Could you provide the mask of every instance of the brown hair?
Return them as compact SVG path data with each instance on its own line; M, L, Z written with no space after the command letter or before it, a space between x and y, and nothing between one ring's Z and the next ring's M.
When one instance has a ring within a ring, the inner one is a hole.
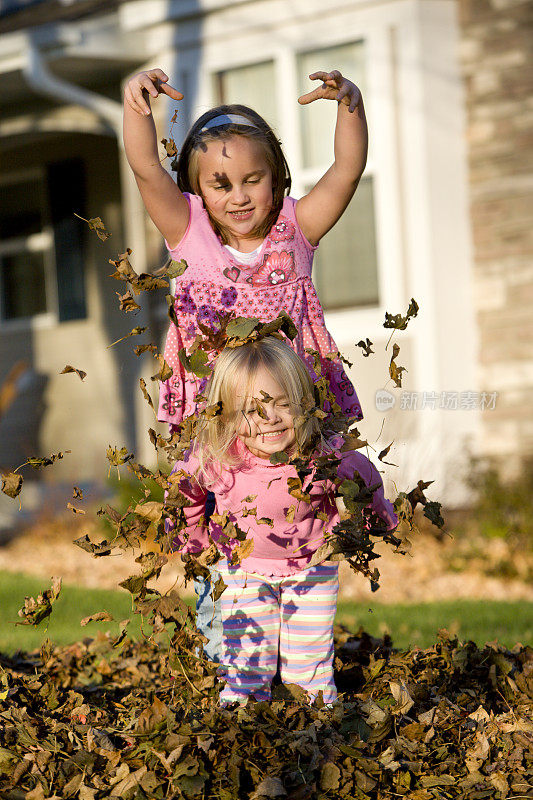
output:
M257 141L262 145L267 163L272 173L272 191L273 197L272 208L264 221L253 233L258 237L265 238L276 221L282 208L284 196L289 193L291 185L290 171L279 141L271 127L259 114L249 107L239 104L219 105L205 113L193 124L184 141L179 154L171 167L177 172L177 185L181 191L201 195L198 177L198 151L210 141L225 140L235 135L244 136ZM213 127L202 133L202 128L211 120L220 115L236 114L250 119L251 127L234 123ZM223 242L228 243L225 229L209 215L212 226Z

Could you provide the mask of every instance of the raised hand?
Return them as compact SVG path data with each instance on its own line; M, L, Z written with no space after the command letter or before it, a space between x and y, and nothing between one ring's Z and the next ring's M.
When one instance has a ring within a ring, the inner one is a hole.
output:
M125 88L124 97L125 102L137 113L143 116L149 116L151 112L150 106L148 100L148 95L156 99L160 94L164 94L175 100L179 100L183 99L183 94L168 84L169 77L159 68L156 68L138 73L129 80Z
M319 80L323 81L322 85L301 96L297 101L303 105L311 103L319 99L335 100L347 106L350 113L354 112L361 100L361 92L355 84L343 76L339 70L334 70L330 72L318 71L309 75L310 80Z

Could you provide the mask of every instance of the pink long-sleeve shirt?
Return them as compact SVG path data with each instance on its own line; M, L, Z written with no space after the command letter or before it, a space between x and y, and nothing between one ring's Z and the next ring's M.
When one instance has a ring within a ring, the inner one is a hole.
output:
M220 524L211 520L208 527L201 525L208 489L216 495L216 514L223 515L227 510L228 516L254 543L253 553L240 562L244 570L270 576L284 576L293 574L305 568L320 545L324 543L325 536L341 519L334 500L333 483L316 481L310 489L311 504L297 500L289 493L288 478L298 476L292 465L272 465L269 460L256 457L238 440L237 449L242 461L237 467L222 466L220 476L208 484L199 477L199 460L193 452L174 466L173 471L182 470L187 474L179 482L180 491L192 503L183 509L187 519L187 528L175 539L177 548L183 553L197 553L209 546L209 533L222 555L229 558L238 541L226 541ZM334 452L342 460L338 468L338 477L350 480L357 471L367 486L378 485L369 508L379 516L388 530L392 530L398 523L392 504L384 497L382 480L377 470L365 456L357 451ZM328 522L315 518L316 511L326 512ZM295 506L293 519L289 523L286 517L291 506Z

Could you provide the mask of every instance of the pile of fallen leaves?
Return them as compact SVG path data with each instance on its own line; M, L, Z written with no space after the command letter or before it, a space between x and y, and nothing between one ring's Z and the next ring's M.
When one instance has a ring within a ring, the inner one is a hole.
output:
M39 654L0 657L0 790L2 800L48 800L52 798L108 799L209 798L220 800L272 798L299 800L346 797L360 800L404 796L416 800L440 798L529 798L533 789L533 649L517 645L511 652L491 643L480 650L472 642L460 643L443 631L431 649L395 652L389 639L375 640L360 630L356 636L339 627L336 631L336 678L341 700L332 708L304 703L299 687L277 686L271 702L250 702L244 707L219 708L215 666L190 653L192 616L184 610L181 640L169 647L151 640L136 644L126 637L117 642L108 633L61 649L46 643Z

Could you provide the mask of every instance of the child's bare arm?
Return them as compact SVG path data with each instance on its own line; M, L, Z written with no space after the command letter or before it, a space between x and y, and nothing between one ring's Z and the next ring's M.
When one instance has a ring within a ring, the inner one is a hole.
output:
M312 244L316 244L335 224L344 212L356 189L366 164L368 144L368 133L362 96L358 88L336 69L328 73L320 71L310 74L310 79L323 81L322 85L299 98L299 103L305 105L320 99L337 100L338 106L334 143L334 162L310 192L296 203L296 213L299 224L305 236Z
M123 133L126 156L133 171L145 206L151 218L171 247L175 247L184 235L189 221L189 207L187 201L168 172L162 166L158 151L156 130L150 107L150 98L156 98L160 94L165 94L175 100L181 100L183 95L167 83L168 77L161 69L152 69L135 75L127 83L124 94L124 126Z

